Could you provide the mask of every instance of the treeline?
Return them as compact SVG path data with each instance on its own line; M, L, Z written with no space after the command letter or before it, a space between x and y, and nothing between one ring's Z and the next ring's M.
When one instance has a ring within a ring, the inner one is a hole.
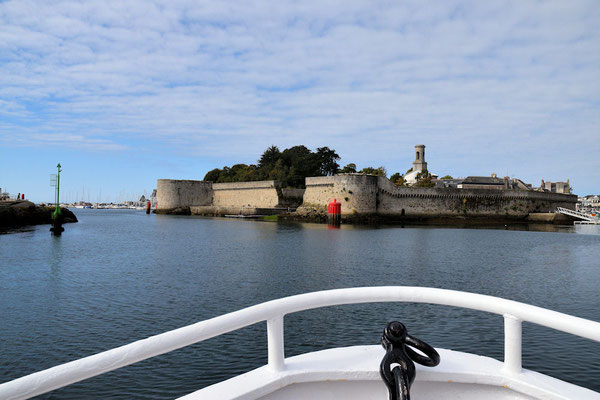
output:
M322 147L313 152L303 145L299 145L280 151L277 146L268 147L258 161L257 165L236 164L231 167L226 167L209 171L203 180L215 182L233 182L267 180L275 180L280 181L283 187L294 187L299 188L304 187L304 179L308 176L323 176L336 174L339 169L337 161L341 158L335 151L326 147Z
M272 146L266 149L256 164L236 164L231 167L226 166L221 169L217 168L210 171L205 175L204 180L218 183L269 180L276 180L282 183L282 187L305 188L305 177L320 176L328 176L340 173L362 173L381 176L388 176L385 167L367 167L358 171L355 163L349 163L341 169L338 163L340 156L332 149L325 147L319 148L314 152L303 145L299 145L280 151L277 146ZM396 173L391 176L392 182L399 186L405 186L403 175ZM431 185L431 180L426 170L423 177L425 186Z
M272 146L266 149L256 164L236 164L231 167L226 166L221 169L217 168L208 172L204 178L205 181L218 182L235 182L269 180L275 180L280 181L283 187L304 188L306 177L317 176L329 176L338 173L346 173L357 172L356 165L351 163L340 169L338 162L340 157L334 150L327 147L319 148L314 152L302 145L298 145L281 151L277 146ZM385 168L381 167L377 168L368 167L358 172L386 176Z

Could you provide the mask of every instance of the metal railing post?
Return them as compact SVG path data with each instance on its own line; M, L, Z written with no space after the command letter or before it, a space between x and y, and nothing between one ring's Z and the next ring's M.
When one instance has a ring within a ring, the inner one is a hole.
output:
M268 366L272 371L277 372L284 370L284 332L283 315L267 320L267 329L268 351Z
M507 372L513 374L520 374L522 367L522 320L510 314L504 314L504 330L505 334L504 353L504 365L503 369Z

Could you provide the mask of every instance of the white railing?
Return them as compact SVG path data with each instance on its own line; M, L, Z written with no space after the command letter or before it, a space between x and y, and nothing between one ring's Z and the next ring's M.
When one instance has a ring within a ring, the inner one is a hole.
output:
M588 214L581 212L560 207L557 207L556 212L559 213L573 217L583 219L583 220L593 222L598 220L598 219L589 214Z
M508 374L518 374L521 370L521 350L522 320L600 342L600 323L513 301L490 296L442 289L441 288L401 287L370 287L329 290L298 295L267 302L144 339L136 342L38 372L0 385L0 399L26 399L113 370L263 321L267 321L268 366L275 373L285 370L284 339L284 315L300 311L336 305L381 302L404 302L427 303L459 307L504 315L505 336L504 371Z

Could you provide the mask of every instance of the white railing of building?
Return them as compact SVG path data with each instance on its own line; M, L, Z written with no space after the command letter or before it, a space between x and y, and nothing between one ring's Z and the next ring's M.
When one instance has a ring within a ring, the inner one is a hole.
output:
M587 221L591 221L592 222L598 220L589 214L583 213L578 211L567 209L561 207L557 207L556 212L576 218L579 218Z
M295 312L329 306L364 303L385 302L404 302L427 303L459 307L504 315L505 346L504 355L504 370L506 374L519 374L522 367L521 358L522 320L600 342L600 323L522 303L490 296L442 289L398 286L394 287L370 287L329 290L298 295L267 302L144 339L116 348L32 374L0 385L0 399L26 399L113 370L263 321L267 321L268 366L275 373L285 371L284 340L284 316Z

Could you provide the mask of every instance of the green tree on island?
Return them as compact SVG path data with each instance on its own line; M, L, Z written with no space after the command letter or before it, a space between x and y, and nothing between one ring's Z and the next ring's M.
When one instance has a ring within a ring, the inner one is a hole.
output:
M303 145L299 145L280 151L277 146L269 146L259 159L257 165L236 164L230 168L226 166L221 169L216 168L210 171L205 175L204 180L214 182L233 182L267 180L279 180L283 187L291 187L304 188L305 178L311 176L322 176L333 175L339 171L339 165L337 161L341 158L334 150L327 147L322 147L313 152Z
M327 147L320 147L314 152L303 145L293 146L282 151L274 145L267 148L260 157L256 165L236 164L231 167L226 166L221 169L217 168L210 171L205 175L204 180L217 183L268 180L278 180L284 187L305 188L305 177L320 176L329 176L339 173L357 173L357 167L355 163L349 163L341 169L338 163L340 157L334 150ZM434 187L435 183L431 180L431 175L426 169L417 174L417 182L412 186L419 187ZM381 166L377 168L371 167L365 167L358 172L371 175L387 177L387 170ZM389 180L397 186L408 186L402 173L396 172L390 176ZM441 179L452 179L451 175L447 175ZM412 172L412 168L406 172Z

